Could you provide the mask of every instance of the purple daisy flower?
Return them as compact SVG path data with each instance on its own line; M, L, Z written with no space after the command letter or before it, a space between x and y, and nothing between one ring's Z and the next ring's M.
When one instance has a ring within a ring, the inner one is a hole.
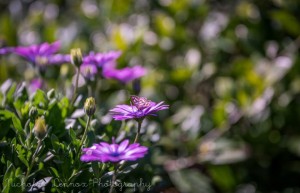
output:
M168 109L170 105L165 105L163 101L158 103L153 102L143 97L133 96L131 98L131 105L127 105L123 104L124 105L118 105L114 108L110 110L110 112L115 120L120 120L133 119L140 120L144 118L149 115L153 116L157 116L156 115L155 113L161 110Z
M115 68L116 64L114 63L109 63L111 64L106 64L103 68L103 76L106 78L115 79L125 84L141 77L145 75L147 71L146 69L141 66L127 67L121 69L117 69Z
M70 62L70 57L69 55L55 54L54 53L58 51L60 47L60 43L57 41L51 44L45 43L43 43L39 45L34 45L26 47L20 47L22 46L16 47L13 51L13 52L20 56L21 56L31 62L35 65L44 66L44 65L59 64Z
M129 144L129 140L125 140L119 144L115 144L113 141L113 144L109 144L105 142L101 142L100 144L95 144L92 146L88 148L83 148L83 154L80 159L84 162L98 161L103 162L111 162L130 161L134 161L140 158L144 157L147 152L148 148L143 146L142 146L138 143Z
M92 64L87 64L83 63L80 67L80 71L81 73L84 77L85 78L89 80L93 80L98 71L96 66Z
M85 56L83 59L83 64L92 64L100 68L104 66L103 65L109 62L114 61L118 58L120 57L121 53L120 51L108 51L110 52L102 53L98 53L90 52L89 55Z

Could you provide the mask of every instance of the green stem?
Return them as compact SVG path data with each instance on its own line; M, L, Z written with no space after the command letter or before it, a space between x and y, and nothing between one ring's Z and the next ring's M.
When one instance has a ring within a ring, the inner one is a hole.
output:
M142 122L144 120L138 120L138 124L137 133L135 137L134 143L137 143L139 138L141 128Z
M27 131L27 127L29 126L31 119L30 121L30 117L26 122L24 128L25 131ZM29 134L31 134L31 131L29 127Z
M34 153L32 157L32 159L31 164L30 164L26 174L25 177L25 182L26 182L30 172L32 168L35 161L36 155L37 155L41 145L42 145L42 141L40 140L38 140L38 144Z
M101 87L101 83L102 79L100 78L99 77L96 83L95 95L96 103L97 105L100 100L100 96L99 94Z
M137 143L138 141L139 135L141 128L141 127L143 120L142 119L137 121L138 123L138 129L137 133L135 137L134 143ZM125 161L121 164L120 165L118 169L119 172L125 164L127 162Z
M88 96L93 96L92 93L92 88L90 84L88 86Z
M27 148L29 148L31 136L32 136L32 131L30 127L29 128L29 134L27 136L26 142ZM24 130L26 131L30 123L30 119L28 119L25 125Z
M84 133L81 140L79 148L80 147L81 149L81 147L85 141L86 139L87 131L89 127L90 124L91 116L88 116L87 122Z
M76 78L75 87L73 95L72 104L71 102L72 106L75 102L77 94L79 80L80 70L81 69L77 68L77 74Z
M77 151L78 161L81 154L80 149L81 151L82 146L85 142L88 128L89 128L90 123L91 119L91 116L88 116L87 122L82 138L80 142L80 146L79 144ZM79 165L77 170L79 171L81 167L82 163L83 162L79 162ZM69 182L73 177L73 173L69 179ZM76 173L76 169L72 172L75 173Z
M29 149L29 145L25 145L22 140L22 136L19 135L18 137L20 144L21 142L22 147L24 147L27 151Z
M117 170L117 166L118 165L114 164L114 172L112 178L112 183L110 188L109 193L112 193L114 188L115 180L116 182Z

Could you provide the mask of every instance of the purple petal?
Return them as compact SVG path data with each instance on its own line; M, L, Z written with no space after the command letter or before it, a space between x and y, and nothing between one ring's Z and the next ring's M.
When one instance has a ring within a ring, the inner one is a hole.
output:
M66 63L70 63L70 55L59 54L55 54L48 57L48 63L51 64L57 64L55 65Z
M28 88L30 93L34 93L37 89L41 89L43 86L43 80L39 78L37 78L32 80L31 80L29 85Z
M118 152L123 152L127 147L129 143L129 140L124 140L124 141L120 143L118 150Z
M123 160L127 161L131 161L144 157L144 156L147 152L148 148L143 146L141 146L137 143L136 143L129 145L129 140L125 140L119 144L109 144L105 142L101 142L100 144L95 144L89 148L85 148L81 151L83 151L83 155L81 157L81 161L87 162L91 161L110 162L118 162Z
M82 64L80 67L80 71L82 75L86 78L91 80L92 79L93 79L98 72L97 67L95 65L91 64Z
M69 60L63 55L54 55L54 53L58 51L60 47L60 43L57 41L55 42L51 44L47 43L43 43L38 45L24 46L19 46L14 49L14 53L25 58L26 59L30 62L34 63L35 64L39 62L35 59L44 58L49 62L46 64L58 64L66 62Z
M149 149L145 147L136 147L138 148L131 149L127 151L126 150L126 155L134 154L139 153L143 153L147 151Z
M146 69L141 66L127 67L126 67L122 69L117 69L115 68L115 64L111 64L109 65L105 65L103 69L103 76L106 78L110 79L114 79L118 80L123 83L127 83L132 81L145 75L147 71L146 70Z
M89 55L85 56L83 59L83 63L86 64L92 64L96 66L101 68L102 67L108 63L115 61L121 54L121 52L119 51L109 51L111 52L102 53L98 53L90 52Z

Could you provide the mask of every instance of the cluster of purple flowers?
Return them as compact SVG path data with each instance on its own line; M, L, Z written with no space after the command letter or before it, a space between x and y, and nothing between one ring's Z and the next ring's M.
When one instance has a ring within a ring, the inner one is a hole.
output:
M91 52L87 55L83 57L79 69L82 76L87 80L92 81L99 76L109 79L115 79L125 84L146 75L146 69L141 66L127 67L118 70L116 61L122 53L118 51L112 51L104 53L97 53ZM119 144L115 144L114 139L112 144L102 142L87 148L83 148L83 154L81 157L81 161L88 162L93 161L110 162L133 161L143 157L147 152L149 148L142 146L136 142L129 144L129 140L124 140ZM36 68L46 70L47 66L58 65L66 63L71 63L71 58L70 54L58 54L60 47L60 43L57 41L51 44L47 43L43 43L39 45L33 45L26 47L21 46L13 47L0 48L0 55L12 53L20 56L28 61ZM110 111L114 120L120 120L133 119L139 121L139 130L142 121L147 115L155 116L158 111L166 109L170 107L162 102L158 103L153 102L143 97L131 96L131 105L118 105ZM43 85L42 79L38 78L32 80L29 88L32 93Z
M88 148L83 148L83 155L81 156L81 160L86 162L95 161L107 162L108 161L112 162L127 161L133 161L144 156L147 152L148 148L140 145L136 143L129 145L129 140L125 140L119 144L115 144L114 139L112 144L110 144L103 142L99 144L95 144ZM143 97L131 96L131 106L125 104L121 105L118 105L110 111L114 119L117 120L133 119L139 121L143 120L145 117L150 115L155 116L155 113L161 110L168 109L170 106L163 104L165 102L156 103Z
M121 69L117 69L116 65L116 61L120 56L122 52L116 51L111 51L104 53L97 53L91 52L87 55L83 57L83 62L80 68L80 72L85 79L90 80L95 80L96 77L102 75L104 78L117 80L123 83L127 83L139 78L146 74L146 69L141 66L127 67ZM51 44L47 43L43 43L38 45L33 45L25 47L21 46L0 48L0 55L6 54L13 53L22 57L28 61L34 66L38 67L40 69L44 69L48 66L53 65L59 65L65 63L70 63L70 54L56 54L60 48L60 43L61 42L57 41Z

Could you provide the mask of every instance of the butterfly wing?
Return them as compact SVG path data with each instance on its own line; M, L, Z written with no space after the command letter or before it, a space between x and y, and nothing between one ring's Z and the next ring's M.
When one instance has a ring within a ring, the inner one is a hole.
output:
M139 109L145 108L149 106L151 103L151 101L144 97L141 97L133 95L131 97L131 101L133 105L137 107Z

